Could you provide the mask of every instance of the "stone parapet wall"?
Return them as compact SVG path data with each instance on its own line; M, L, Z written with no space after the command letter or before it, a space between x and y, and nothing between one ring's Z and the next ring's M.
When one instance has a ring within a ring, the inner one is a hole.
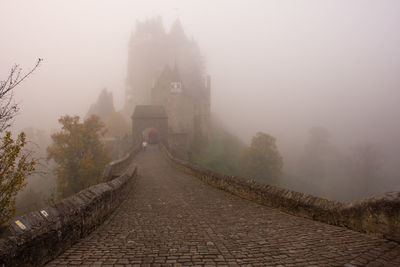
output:
M248 200L254 201L267 206L273 207L294 215L308 218L333 225L345 227L357 231L372 234L392 240L400 242L400 192L392 192L377 196L349 203L343 203L324 199L311 195L257 182L253 180L235 176L226 175L205 169L174 157L162 144L161 148L165 156L174 167L182 171L195 176L214 187L221 189Z
M109 181L115 178L120 176L127 168L131 163L134 157L140 152L142 148L141 145L137 144L131 151L131 152L126 155L122 158L111 162L106 165L104 170L103 177L104 181Z
M29 213L18 218L10 223L10 235L6 238L0 239L0 267L21 266L42 266L47 262L53 259L82 238L86 236L99 225L120 205L130 188L132 177L134 177L137 171L137 167L131 163L119 177L104 183L92 186L84 190L53 205L46 207L42 210ZM111 173L114 173L111 167Z

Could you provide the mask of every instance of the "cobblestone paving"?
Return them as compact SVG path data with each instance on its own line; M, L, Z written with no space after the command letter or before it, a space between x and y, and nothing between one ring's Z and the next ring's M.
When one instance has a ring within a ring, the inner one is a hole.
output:
M129 197L107 221L90 235L45 266L172 266L348 266L400 266L400 248L399 244L345 229L289 215L279 211L244 200L204 184L196 178L178 172L169 166L157 147L150 146L147 151L139 154L135 160L139 167L139 175Z

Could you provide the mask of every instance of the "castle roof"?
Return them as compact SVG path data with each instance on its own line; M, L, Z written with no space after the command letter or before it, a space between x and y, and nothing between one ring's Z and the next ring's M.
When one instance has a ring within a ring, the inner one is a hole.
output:
M177 42L183 42L186 40L186 36L183 29L182 25L179 19L176 19L171 28L169 34L170 38L171 38Z
M168 118L168 117L164 108L164 106L160 105L136 105L132 118Z

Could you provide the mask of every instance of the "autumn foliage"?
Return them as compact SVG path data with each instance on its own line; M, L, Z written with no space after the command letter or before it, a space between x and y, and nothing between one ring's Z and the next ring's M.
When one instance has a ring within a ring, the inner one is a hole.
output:
M92 185L99 183L102 179L102 174L105 166L110 160L108 150L101 141L105 133L105 129L104 124L100 121L98 117L93 115L81 123L78 116L63 116L58 120L62 126L62 130L52 135L51 137L53 141L52 145L47 148L48 155L48 159L53 159L57 165L55 172L57 176L57 190L61 197L66 197Z
M0 225L1 225L9 221L15 214L15 198L17 194L25 185L25 177L29 176L34 171L35 161L29 158L27 154L22 150L26 142L25 134L23 132L19 134L16 140L12 139L11 132L7 131L2 139L2 142L0 152Z
M30 158L28 153L22 150L26 144L26 136L23 132L19 134L16 140L13 139L11 132L7 130L12 125L14 117L18 114L19 108L13 99L13 93L16 87L38 68L43 59L38 59L37 63L30 71L25 74L22 73L22 69L17 65L13 66L6 80L0 82L0 134L1 138L0 149L0 227L10 221L15 213L15 203L18 192L26 185L25 178L32 174L35 169L35 160Z

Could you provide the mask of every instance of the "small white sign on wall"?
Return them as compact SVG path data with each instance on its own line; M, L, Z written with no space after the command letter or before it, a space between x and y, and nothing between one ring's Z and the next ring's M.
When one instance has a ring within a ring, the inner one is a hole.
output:
M15 223L20 229L24 230L28 229L26 227L21 221L17 220L16 219Z
M48 217L49 215L45 210L41 210L40 212L44 217Z

